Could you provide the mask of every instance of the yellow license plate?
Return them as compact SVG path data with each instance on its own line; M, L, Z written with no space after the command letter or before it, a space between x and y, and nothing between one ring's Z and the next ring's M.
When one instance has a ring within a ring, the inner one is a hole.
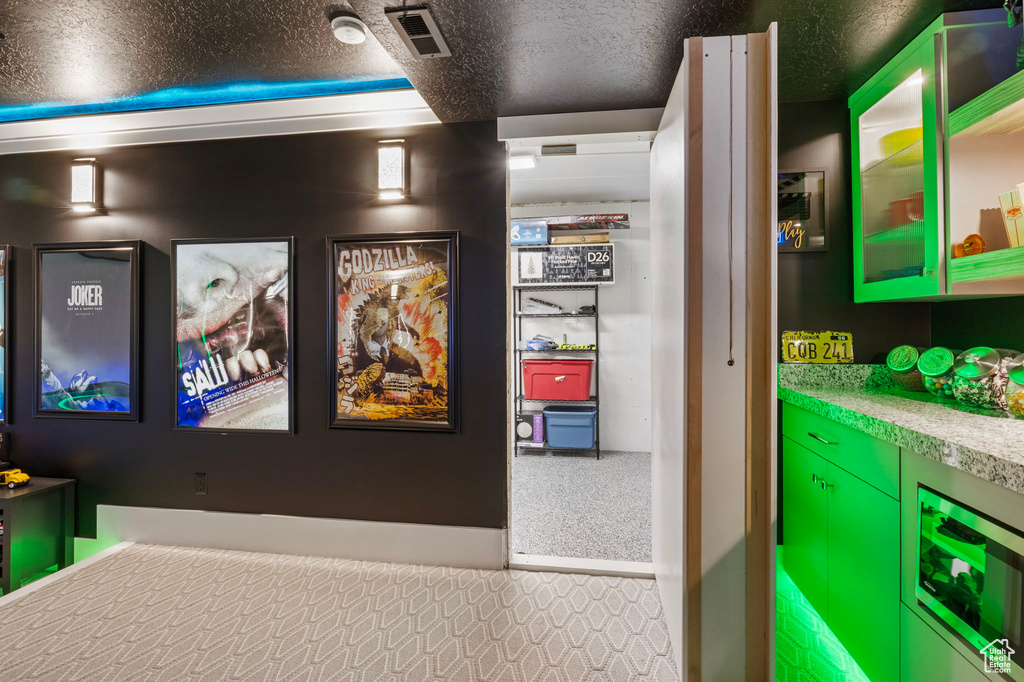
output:
M853 345L852 334L828 331L823 332L787 331L782 334L782 349L783 363L794 363L833 364L853 363Z

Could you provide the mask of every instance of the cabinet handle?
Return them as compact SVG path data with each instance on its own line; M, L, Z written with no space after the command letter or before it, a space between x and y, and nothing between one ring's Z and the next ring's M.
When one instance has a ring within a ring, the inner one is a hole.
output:
M829 446L838 445L838 442L831 442L811 432L808 432L808 436L824 444Z
M812 474L812 483L816 485L820 485L821 489L824 490L833 486L827 484L826 480L818 477L816 474Z

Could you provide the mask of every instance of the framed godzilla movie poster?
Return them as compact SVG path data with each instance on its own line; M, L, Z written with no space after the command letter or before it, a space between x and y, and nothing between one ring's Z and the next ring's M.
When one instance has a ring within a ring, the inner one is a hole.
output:
M332 427L444 431L458 430L456 338L458 232L420 232L329 238L330 264L330 360L332 377Z
M293 428L291 369L293 362L291 277L294 239L288 238L215 240L173 240L171 246L172 295L175 333L174 358L176 375L175 428L215 432L290 433Z
M39 371L35 384L35 416L138 421L138 296L140 241L120 241L34 245L36 338L35 365Z

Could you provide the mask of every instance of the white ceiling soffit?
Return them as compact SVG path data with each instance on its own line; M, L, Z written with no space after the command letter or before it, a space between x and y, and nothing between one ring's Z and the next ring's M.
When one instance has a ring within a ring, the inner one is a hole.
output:
M66 150L89 150L119 146L380 128L389 128L440 123L418 92L408 89L307 98L216 105L113 114L104 114L0 123L0 155L5 154Z
M663 108L638 109L504 117L498 117L498 139L507 142L512 149L525 146L538 146L544 144L575 144L609 142L646 141L653 140L661 120Z
M514 169L510 171L510 202L515 205L545 203L625 201L649 201L650 171L649 142L645 141L579 144L575 156L540 156L540 147L532 145L510 149L513 155L535 155L535 168Z

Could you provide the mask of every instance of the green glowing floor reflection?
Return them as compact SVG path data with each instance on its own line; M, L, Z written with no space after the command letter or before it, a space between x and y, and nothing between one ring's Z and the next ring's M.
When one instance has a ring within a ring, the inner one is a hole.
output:
M855 662L784 570L780 555L778 564L777 579L776 682L871 682Z

